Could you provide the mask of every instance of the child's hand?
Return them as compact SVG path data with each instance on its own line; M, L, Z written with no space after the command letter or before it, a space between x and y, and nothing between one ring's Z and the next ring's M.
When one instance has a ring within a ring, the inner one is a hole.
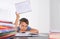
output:
M16 18L20 18L20 14L16 12Z
M38 30L34 29L32 29L30 30L31 34L38 34L39 33Z

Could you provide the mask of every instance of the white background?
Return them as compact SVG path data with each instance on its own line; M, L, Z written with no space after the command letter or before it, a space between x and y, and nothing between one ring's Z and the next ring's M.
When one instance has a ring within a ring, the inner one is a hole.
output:
M49 9L50 3L50 1L48 0L30 0L31 4L32 12L24 13L25 14L20 14L21 17L19 18L23 18L24 17L28 19L30 23L29 25L33 28L35 28L39 30L41 34L42 33L49 33L50 21L50 14L49 16L50 12L49 14L50 10L50 7ZM27 1L25 0L0 0L0 20L6 20L14 22L15 20L15 12L16 12L14 4L20 2Z

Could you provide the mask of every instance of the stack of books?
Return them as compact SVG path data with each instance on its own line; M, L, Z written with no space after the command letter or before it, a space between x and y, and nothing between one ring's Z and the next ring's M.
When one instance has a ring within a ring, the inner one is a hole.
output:
M8 37L14 35L15 35L15 31L13 23L8 21L4 21L0 20L0 38L7 36Z
M60 32L51 32L49 35L49 39L60 39Z

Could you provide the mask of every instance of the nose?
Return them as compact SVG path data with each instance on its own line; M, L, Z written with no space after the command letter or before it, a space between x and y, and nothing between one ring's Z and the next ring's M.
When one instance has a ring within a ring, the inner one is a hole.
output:
M22 26L24 26L23 24Z

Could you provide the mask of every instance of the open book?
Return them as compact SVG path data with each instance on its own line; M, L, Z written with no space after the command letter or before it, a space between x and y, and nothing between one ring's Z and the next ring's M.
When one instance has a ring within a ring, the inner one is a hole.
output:
M15 36L40 36L37 34L32 34L29 32L22 33L20 31L18 34L17 32Z

